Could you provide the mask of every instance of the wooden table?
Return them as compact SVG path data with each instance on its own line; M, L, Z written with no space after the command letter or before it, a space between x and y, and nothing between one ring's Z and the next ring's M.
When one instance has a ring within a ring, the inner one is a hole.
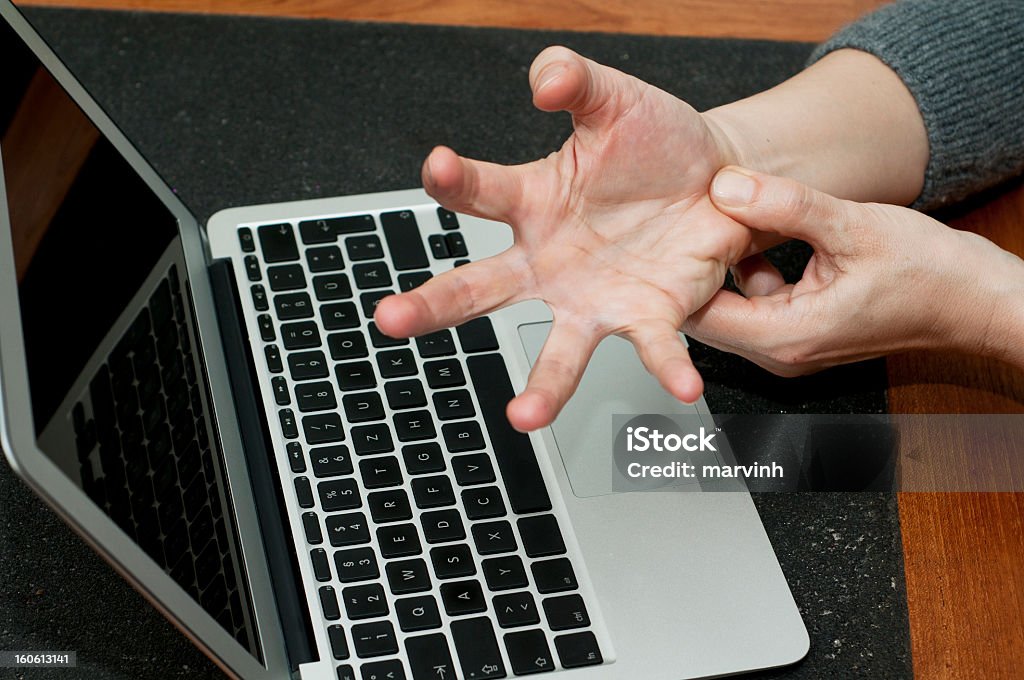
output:
M1024 495L902 493L899 498L915 677L920 678L1024 678L1024 627L1020 621L1024 606ZM846 22L886 2L879 0L579 0L557 4L546 0L290 0L29 0L20 4L238 14L547 29L584 30L649 34L820 41ZM920 352L889 359L890 410L895 413L1024 413L1024 373L996 362L945 354ZM954 226L974 230L1019 255L1024 255L1024 188L1018 185L953 220Z

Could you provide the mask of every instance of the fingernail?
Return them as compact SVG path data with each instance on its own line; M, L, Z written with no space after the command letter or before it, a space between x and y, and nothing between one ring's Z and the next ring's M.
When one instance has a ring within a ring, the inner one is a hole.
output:
M542 70L538 77L537 93L541 91L561 75L567 68L562 64L553 64Z
M426 182L429 185L434 186L434 181L433 176L431 168L431 163L428 156L428 158L424 166L424 171Z
M738 206L750 204L753 199L756 188L756 181L750 176L731 170L723 170L715 176L712 186L712 192L715 199L723 203Z

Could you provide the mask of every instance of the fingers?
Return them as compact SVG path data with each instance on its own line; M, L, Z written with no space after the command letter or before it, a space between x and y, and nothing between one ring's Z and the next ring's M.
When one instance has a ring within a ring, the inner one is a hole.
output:
M641 360L649 372L658 379L664 389L678 399L687 403L695 403L703 391L703 380L693 364L686 347L677 330L669 322L650 322L630 332L628 336L634 345Z
M393 337L413 337L456 325L509 304L520 299L524 277L517 275L516 257L509 250L499 255L459 267L433 278L414 290L382 299L375 310L374 319L381 332Z
M535 430L548 425L553 421L575 391L590 359L601 338L595 329L570 321L560 321L556 320L529 376L526 389L509 403L506 413L510 423L517 429L524 432Z
M447 147L439 146L434 149L424 162L422 172L422 179L426 192L448 209L488 219L509 223L515 222L516 211L523 202L523 166L506 166L463 158Z
M534 96L534 104L540 109L546 111L567 111L573 114L577 123L592 127L613 119L639 97L639 81L619 71L592 61L564 47L556 46L547 48L538 55L531 66L530 81Z
M833 247L840 241L845 241L844 232L856 223L859 217L857 205L814 190L793 180L761 174L733 166L721 169L712 181L710 197L720 211L750 228L804 240L816 247L823 245Z
M776 267L772 264L761 254L756 254L743 259L731 268L732 273L735 284L746 297L769 295L786 286L785 280Z

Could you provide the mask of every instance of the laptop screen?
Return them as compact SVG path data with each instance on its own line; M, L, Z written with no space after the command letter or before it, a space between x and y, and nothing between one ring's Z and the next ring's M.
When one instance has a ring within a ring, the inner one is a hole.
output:
M16 268L34 425L39 448L106 514L253 656L261 657L218 444L209 413L209 401L192 310L184 257L175 218L8 25L0 25L0 146Z

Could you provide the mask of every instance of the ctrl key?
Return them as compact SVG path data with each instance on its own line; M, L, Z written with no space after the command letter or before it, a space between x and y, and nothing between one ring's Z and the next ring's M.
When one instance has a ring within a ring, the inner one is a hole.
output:
M570 668L601 664L603 660L595 635L590 631L558 636L554 640L559 659L563 667Z

